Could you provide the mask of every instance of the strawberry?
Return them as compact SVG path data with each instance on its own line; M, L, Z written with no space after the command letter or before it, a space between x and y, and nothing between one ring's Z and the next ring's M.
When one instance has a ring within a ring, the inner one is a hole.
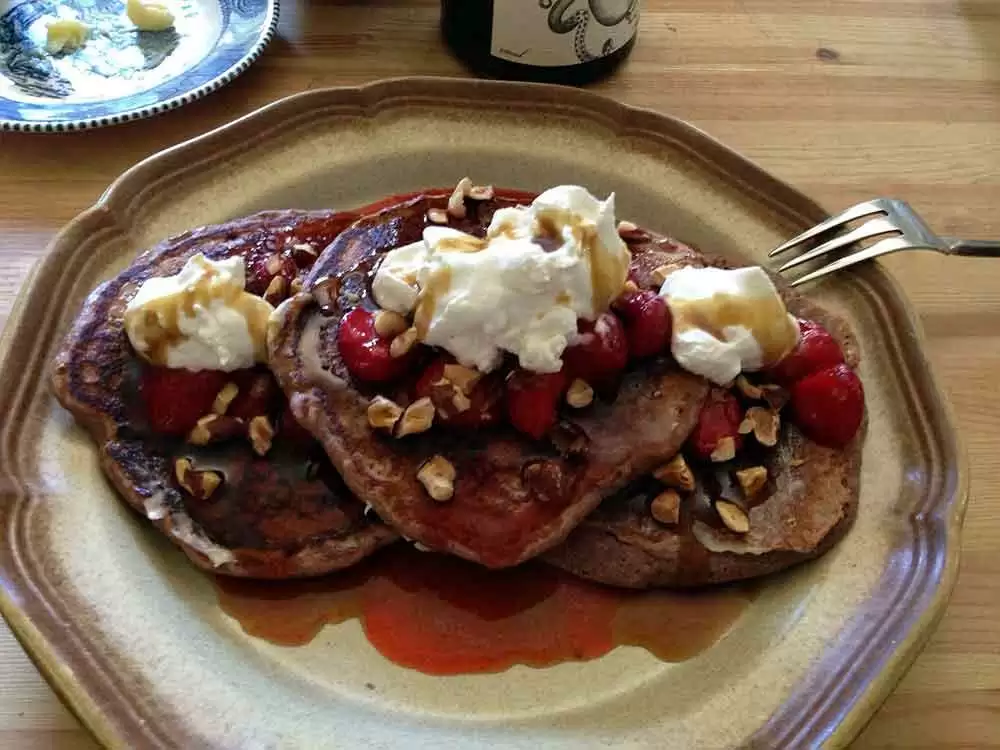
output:
M188 434L200 418L211 412L212 406L217 394L229 379L230 373L212 370L191 371L186 369L145 366L141 375L140 392L145 408L149 426L156 433L167 435L182 436Z
M793 420L809 438L820 444L836 448L844 447L856 434L863 420L865 403L862 383L855 372L845 364L840 364L806 376L793 385L791 391L791 404Z
M436 359L427 366L418 379L414 387L414 394L417 399L427 397L431 398L437 410L437 417L442 423L465 429L477 429L498 423L502 417L503 398L504 392L502 375L495 373L483 375L471 386L468 393L462 392L456 399L456 390L453 384L441 381L445 380L445 365L454 364L453 358L443 356ZM467 408L460 408L456 401ZM469 402L464 405L463 397Z
M519 369L513 372L507 380L507 414L512 425L519 431L536 439L540 439L556 424L558 407L568 383L567 375L562 371L549 374L536 373Z
M670 311L665 299L654 291L646 290L638 290L622 294L614 304L614 308L623 320L628 343L628 352L632 357L639 358L654 356L667 350L670 346L672 323Z
M808 375L844 362L843 350L829 332L819 324L813 321L798 319L800 339L796 348L776 365L768 371L768 376L775 382L785 385L790 385Z
M570 381L578 378L597 388L602 388L614 386L627 364L629 352L628 342L623 325L616 315L607 312L602 314L594 321L578 320L578 339L563 352L564 370Z
M742 420L743 412L737 399L728 391L718 388L713 388L699 415L698 421L689 439L689 444L696 456L704 460L709 460L723 438L732 438L737 451L742 447L743 437L739 432L739 426Z
M395 380L413 369L419 357L419 345L413 346L405 355L393 358L390 353L391 339L379 335L374 327L374 313L359 307L353 309L342 318L337 329L337 341L341 357L351 375L361 381L372 383L383 383Z

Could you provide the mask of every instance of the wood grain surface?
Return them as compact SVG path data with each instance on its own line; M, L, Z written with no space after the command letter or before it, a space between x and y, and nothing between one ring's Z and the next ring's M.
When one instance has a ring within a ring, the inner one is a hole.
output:
M1000 2L996 0L644 0L640 43L620 74L597 89L626 102L667 112L695 123L835 210L867 197L890 195L911 201L942 234L1000 239ZM914 253L887 261L915 304L928 337L929 355L955 408L972 467L971 499L966 522L961 576L946 617L924 653L856 743L857 748L1000 748L1000 553L1000 402L996 380L1000 369L1000 260L953 260ZM466 75L438 41L438 0L283 0L280 34L259 62L234 84L200 102L157 118L94 132L54 135L0 134L0 325L5 321L20 284L59 227L98 198L110 181L135 161L282 96L310 88L361 83L383 77L413 74ZM94 743L58 701L9 632L0 623L0 748L63 750L93 748Z

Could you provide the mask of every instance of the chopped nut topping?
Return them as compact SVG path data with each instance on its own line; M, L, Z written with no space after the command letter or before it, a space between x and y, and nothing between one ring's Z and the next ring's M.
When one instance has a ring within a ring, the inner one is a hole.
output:
M747 398L757 400L761 399L763 395L763 391L757 386L752 383L743 375L739 375L735 381L736 388Z
M750 500L754 497L763 489L767 482L768 476L767 469L763 466L755 466L743 470L739 470L735 472L737 480L741 487L745 496Z
M265 262L265 269L267 273L273 276L278 274L282 268L282 264L280 254L275 253L270 255Z
M418 334L415 328L411 327L394 337L390 344L390 356L394 358L402 357L409 352L417 341Z
M282 276L278 275L273 277L264 294L264 298L269 304L276 306L287 297L287 284L286 279Z
M402 415L404 410L392 400L379 395L374 397L369 404L367 411L367 417L369 425L376 429L382 429L391 432Z
M668 265L662 265L653 270L652 277L655 283L662 285L669 274L676 270L674 266Z
M187 440L192 444L201 446L240 436L244 431L244 422L240 419L213 413L200 418L189 434Z
M710 455L710 459L714 462L722 462L730 460L736 456L735 442L734 438L728 436L720 439L712 453Z
M449 198L447 208L447 213L456 218L465 218L467 214L464 199L469 193L473 186L471 181L468 177L464 177L459 182Z
M522 466L521 475L522 482L534 495L537 499L543 502L559 502L565 495L567 487L566 482L567 478L558 462L546 459L528 461Z
M413 402L406 408L398 422L395 434L398 439L407 435L421 433L427 430L432 426L435 414L435 407L430 397L424 397Z
M570 385L566 395L566 401L568 405L574 408L584 408L592 403L594 396L594 392L591 386L581 379L574 379Z
M637 292L639 289L638 285L633 281L631 279L627 279L624 284L623 289L624 292L631 293Z
M179 484L191 497L200 500L207 500L218 488L222 484L223 478L220 473L213 471L203 471L195 470L190 458L182 457L175 460L174 474Z
M375 330L380 336L393 337L403 333L409 328L409 324L405 317L400 314L393 311L385 310L379 310L374 317L374 326Z
M447 224L449 221L448 211L437 208L430 208L427 213L427 218L431 223L438 224Z
M651 503L650 508L650 512L654 519L659 522L666 525L674 525L678 523L679 519L681 498L676 490L668 489L655 497Z
M486 186L473 186L469 188L467 195L471 199L480 201L491 200L494 196L494 188L491 184Z
M274 428L270 420L267 416L261 415L252 418L250 422L248 432L251 444L255 453L261 456L266 455L271 447L275 432Z
M477 382L481 379L482 375L480 371L457 364L446 364L443 369L443 378L458 388L465 394L469 394Z
M302 291L304 284L303 277L296 277L291 283L289 288L290 294L295 295Z
M471 400L460 390L456 388L453 393L452 398L452 403L458 413L468 411L471 407Z
M321 313L326 316L334 314L338 306L337 299L339 295L340 282L338 277L326 277L313 283L310 290L320 308Z
M715 501L714 505L715 509L723 523L730 531L739 534L746 534L750 529L749 519L745 511L738 505L732 502L720 499Z
M778 413L768 408L762 407L751 407L747 412L738 429L741 434L748 434L753 433L762 446L773 447L777 443L780 420Z
M454 482L456 475L455 467L443 456L435 455L423 464L417 472L417 478L424 487L430 497L437 502L445 502L451 499L454 493Z
M693 474L682 454L678 453L668 462L653 471L654 477L668 486L682 491L689 492L695 490L695 479Z
M235 382L228 382L220 389L213 402L212 411L216 414L225 414L232 402L238 394L239 389Z
M638 226L632 222L624 220L618 221L617 230L619 235L628 234L638 231Z

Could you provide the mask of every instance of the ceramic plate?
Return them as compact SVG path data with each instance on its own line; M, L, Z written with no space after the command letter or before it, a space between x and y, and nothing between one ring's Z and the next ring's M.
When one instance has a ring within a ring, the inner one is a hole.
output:
M354 207L391 193L447 184L468 173L477 181L536 190L564 181L586 185L599 194L616 191L621 215L706 249L762 263L769 248L824 217L817 205L685 123L576 90L478 81L410 79L298 95L145 161L121 176L101 200L62 231L24 290L0 349L0 521L6 542L0 549L3 612L48 677L91 730L110 747L324 748L328 747L485 748L591 747L684 748L841 746L854 736L912 661L943 609L957 572L966 476L946 408L929 372L916 323L897 287L878 265L870 265L810 290L818 300L848 318L859 335L870 414L858 522L843 542L822 560L768 580L755 600L717 644L689 661L669 665L636 648L619 648L601 659L541 669L514 667L504 673L440 678L397 667L373 651L356 621L328 627L306 647L284 648L248 636L219 609L213 583L115 497L99 470L94 445L50 396L46 373L58 342L88 290L126 265L137 250L184 229L272 207Z
M149 116L191 102L235 79L258 57L275 32L278 18L277 0L163 0L176 17L174 28L159 32L139 32L126 16L124 0L0 0L0 130L59 131L104 126ZM50 55L46 50L47 25L57 19L79 19L91 27L87 44L72 53Z

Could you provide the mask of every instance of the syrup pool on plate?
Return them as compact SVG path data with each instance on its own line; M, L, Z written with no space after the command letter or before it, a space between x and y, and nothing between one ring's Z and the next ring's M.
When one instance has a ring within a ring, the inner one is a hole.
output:
M595 659L622 645L640 646L665 661L680 661L693 657L719 640L751 602L755 593L751 586L730 586L695 592L621 590L590 583L537 562L495 572L448 556L420 552L400 543L352 569L316 580L269 582L217 577L219 604L248 634L286 647L308 644L326 626L358 618L370 643L386 658L402 666L437 675L498 672L518 663L540 668L562 662Z

